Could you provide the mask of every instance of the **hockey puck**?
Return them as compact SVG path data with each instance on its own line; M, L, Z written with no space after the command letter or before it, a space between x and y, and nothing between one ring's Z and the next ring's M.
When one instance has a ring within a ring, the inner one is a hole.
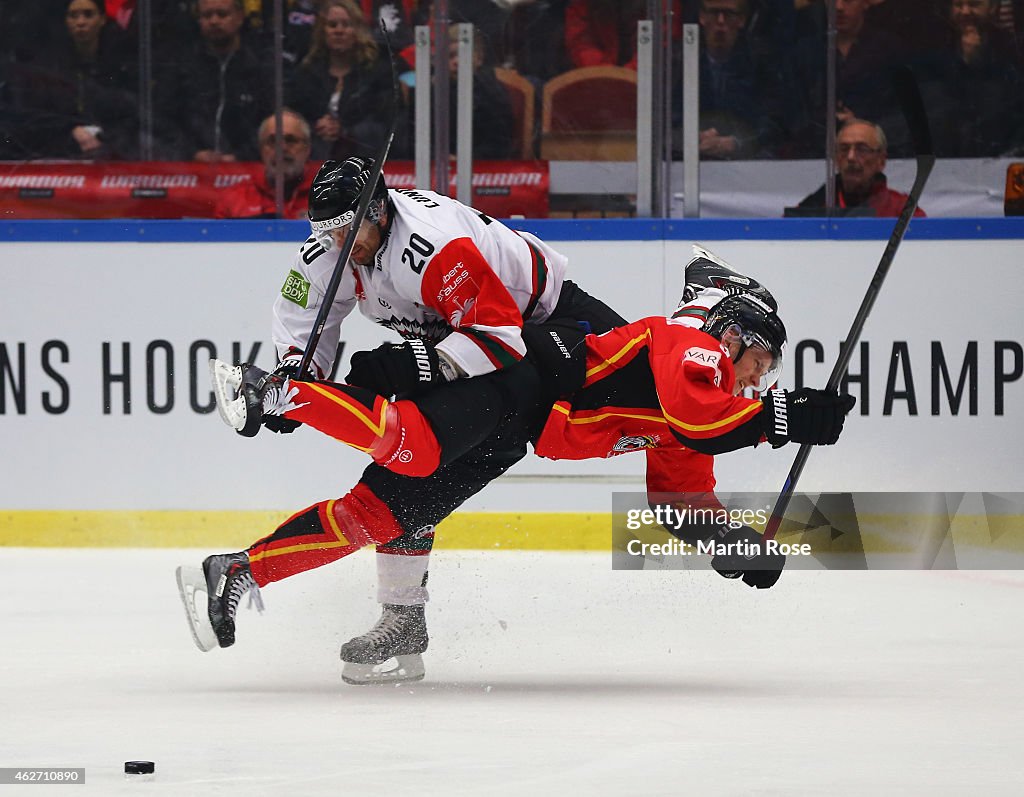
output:
M154 774L155 770L155 764L151 761L126 761L124 764L124 771L126 775L133 774Z

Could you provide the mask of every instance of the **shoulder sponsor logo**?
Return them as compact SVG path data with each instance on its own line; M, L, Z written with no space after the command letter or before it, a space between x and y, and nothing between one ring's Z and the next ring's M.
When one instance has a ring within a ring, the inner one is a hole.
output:
M310 283L301 273L295 270L291 270L286 279L281 292L284 298L304 308L308 307Z
M720 368L721 359L724 354L720 351L713 351L699 347L690 347L685 353L682 359L684 365L688 362L693 362L699 365L712 369L714 373L714 383L717 387L721 385L722 375Z
M437 299L438 303L442 303L453 295L458 289L461 286L468 281L472 281L469 271L463 268L460 272L458 265L443 277L441 290L437 293Z
M461 278L460 268L465 275L465 268L462 261L458 261L455 266L450 269L442 278L442 284L447 284L450 280L458 274Z
M692 361L713 367L717 367L720 363L722 353L698 347L691 347L684 353L683 362Z

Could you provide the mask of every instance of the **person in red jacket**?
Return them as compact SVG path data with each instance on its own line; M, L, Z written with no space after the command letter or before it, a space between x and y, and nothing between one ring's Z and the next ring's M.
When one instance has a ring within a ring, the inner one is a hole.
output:
M868 209L869 215L880 217L899 217L908 195L889 188L884 171L887 158L887 139L880 125L860 119L852 118L845 122L837 134L836 147L836 166L838 170L835 180L836 211L840 214L857 208ZM823 186L800 202L799 208L825 208L825 186ZM927 214L918 206L913 214L918 218Z
M625 66L636 69L636 43L637 21L643 17L643 4L632 0L570 0L565 11L565 44L570 63L575 68L605 65Z
M792 392L774 388L786 341L785 327L771 303L750 293L727 293L709 308L700 329L687 317L650 317L594 336L569 321L530 325L523 330L529 356L516 365L478 377L453 381L391 400L365 388L321 380L298 380L245 365L233 367L214 361L213 374L221 418L238 431L280 418L307 425L369 455L381 467L409 477L424 477L496 435L528 437L539 456L555 459L605 458L634 451L697 452L708 457L690 464L693 472L710 467L714 455L767 442L776 447L792 442L827 445L836 443L855 399L832 391L803 388ZM396 533L379 499L358 487L342 498L319 502L301 511L243 552L207 557L200 573L178 580L195 641L204 650L234 643L234 618L239 600L249 590L347 556L362 547L389 543ZM710 564L718 573L759 588L772 587L781 573L786 557L766 553L751 559L734 554L716 555ZM727 543L755 544L760 536L747 527L737 530L707 528L699 532ZM194 591L207 591L207 617L195 609ZM759 399L739 395L748 388L764 391ZM694 529L668 529L679 536L696 533Z
M275 218L277 210L275 197L277 128L275 116L271 115L260 124L258 139L263 170L251 180L243 181L221 191L215 211L215 218ZM302 116L286 108L282 113L282 169L284 176L284 219L304 219L307 215L310 188L319 165L309 161L311 149L309 125Z

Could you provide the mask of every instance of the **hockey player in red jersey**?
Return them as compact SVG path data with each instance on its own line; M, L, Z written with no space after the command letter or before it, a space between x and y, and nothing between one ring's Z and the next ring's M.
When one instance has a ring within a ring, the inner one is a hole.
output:
M745 387L768 388L781 365L786 331L771 305L745 292L723 298L710 309L700 331L683 319L647 318L600 335L585 335L573 324L553 323L524 329L531 360L506 371L439 386L414 398L391 401L362 387L319 381L306 381L218 365L218 400L224 419L238 430L277 418L307 424L370 455L379 466L414 479L426 477L496 435L532 441L539 456L576 459L608 456L644 448L657 452L693 451L708 457L768 440L774 447L790 441L827 445L837 441L854 399L823 390L770 390L759 400L738 395ZM275 562L273 552L295 546L316 547L317 560L303 559L304 569L336 560L368 544L387 544L396 532L381 514L380 500L358 487L343 500L321 502L297 514L263 540L238 555L224 568L223 589L210 584L209 621L193 612L191 618L197 642L215 640L225 647L234 641L234 612L244 589L292 575L285 560ZM727 577L740 577L753 587L774 585L785 561L780 557L751 560L715 556L711 566Z
M429 191L386 189L382 178L373 188L367 218L355 233L354 246L313 359L313 379L332 373L342 324L356 306L370 320L397 331L406 341L354 354L345 382L387 398L464 382L468 377L495 374L490 393L466 399L487 403L497 411L499 398L524 392L506 389L506 371L516 370L525 353L524 330L560 318L583 322L597 333L625 323L621 316L565 278L567 258L530 233L518 233L470 207ZM435 525L527 454L527 436L497 433L449 458L428 475L415 477L372 463L354 489L332 505L373 525L375 538L390 540L377 546L378 598L384 609L374 630L347 642L340 651L345 662L363 666L394 649L393 638L403 638L402 651L416 657L427 645L425 614L427 566ZM336 251L350 231L360 195L369 180L372 162L364 158L325 162L311 186L309 215L313 234L298 251L274 308L272 335L281 361L274 374L294 378L336 263ZM327 514L314 512L302 523L286 522L253 562L257 579L275 580L332 561L339 543ZM234 588L250 577L248 559L241 563L211 558L203 575L214 585L225 576ZM274 431L290 432L299 424L282 416L269 416L263 424ZM261 427L257 416L251 427L238 430L249 436ZM218 643L232 644L226 635Z

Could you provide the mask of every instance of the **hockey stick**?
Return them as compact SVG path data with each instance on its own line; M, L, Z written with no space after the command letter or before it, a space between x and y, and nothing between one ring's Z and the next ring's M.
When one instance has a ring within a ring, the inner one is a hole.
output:
M358 233L368 210L377 183L380 178L395 135L398 117L399 88L391 45L385 26L382 21L381 27L391 65L392 79L392 118L389 132L378 154L367 181L363 187L350 230L341 249L304 351L299 365L298 374L304 374L310 371L310 366L340 284Z
M919 89L910 69L905 67L893 70L892 81L912 138L916 161L915 180L867 290L826 386L830 390L837 390L846 372L855 347L859 341L868 316L879 294L933 167L935 160L927 117ZM769 541L776 536L797 484L813 446L802 443L765 529L764 538Z

